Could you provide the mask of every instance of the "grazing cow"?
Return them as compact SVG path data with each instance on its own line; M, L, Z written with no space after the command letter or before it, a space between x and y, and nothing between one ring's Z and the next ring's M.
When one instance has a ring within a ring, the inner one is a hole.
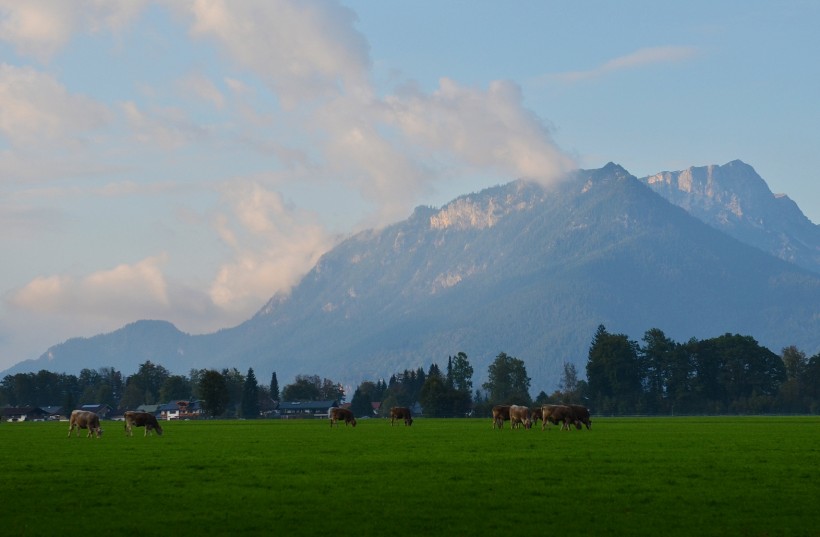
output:
M70 425L68 437L71 437L72 431L76 428L78 438L80 434L80 429L88 429L87 437L92 437L96 435L97 438L101 437L103 431L100 426L99 416L95 413L90 411L73 410L70 417Z
M506 405L497 405L492 408L493 428L503 429L503 421L510 421L510 406Z
M509 411L511 426L514 429L519 427L519 425L523 425L525 429L530 429L532 424L530 417L530 410L527 406L511 405Z
M542 409L540 406L535 408L530 409L530 418L533 426L535 426L539 420L542 420Z
M155 431L160 437L163 433L162 427L159 424L155 415L147 412L133 411L126 411L124 416L125 420L125 431L127 436L132 436L132 429L134 426L139 427L145 427L144 436L148 436L151 431Z
M548 422L555 424L562 423L561 430L565 429L569 430L569 423L576 423L574 413L570 407L565 405L542 405L542 430L544 430Z
M391 426L393 426L394 422L398 420L404 420L405 425L408 426L412 425L413 421L412 414L410 408L404 407L392 407L390 412L391 414Z
M591 428L591 423L590 412L588 408L582 405L569 404L571 405L567 405L573 412L574 419L577 427L579 430L581 428L581 424L584 424L588 430Z
M350 410L342 408L336 407L331 407L328 412L328 416L330 420L330 425L332 428L335 422L338 428L338 420L344 420L347 427L348 423L354 427L356 426L356 420L353 414Z

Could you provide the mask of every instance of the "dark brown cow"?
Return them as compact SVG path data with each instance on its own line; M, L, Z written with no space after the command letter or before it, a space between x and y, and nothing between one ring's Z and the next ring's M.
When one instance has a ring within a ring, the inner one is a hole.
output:
M568 406L573 412L576 427L580 429L580 424L584 424L588 430L591 428L591 421L590 412L588 408L582 405L569 404Z
M503 429L503 422L510 420L510 405L497 405L492 408L493 428Z
M101 437L103 431L100 426L100 421L98 415L92 411L73 410L70 417L70 425L68 437L71 437L72 431L76 428L78 438L80 434L80 429L88 429L87 437L92 437L96 435L97 438Z
M336 407L331 407L329 410L328 415L330 422L330 426L333 427L334 423L338 426L338 421L343 420L347 427L348 423L354 427L356 426L356 420L353 414L350 410L342 408Z
M162 427L159 424L155 415L147 412L135 411L126 411L124 416L125 420L125 431L127 436L132 436L132 430L134 426L139 427L145 427L144 436L148 436L151 431L155 431L160 437L163 433Z
M540 406L535 408L530 409L530 418L533 426L535 426L539 420L542 420L542 409Z
M404 420L405 425L408 426L412 425L413 421L412 414L410 408L404 407L392 407L390 413L391 411L391 426L393 426L394 422L398 420Z
M548 422L554 424L562 423L561 430L565 429L569 430L569 424L576 422L574 413L570 407L565 405L542 405L542 430L544 430Z
M511 424L511 428L515 429L522 425L526 429L530 429L532 424L530 417L530 410L527 406L511 405L509 411L510 420Z

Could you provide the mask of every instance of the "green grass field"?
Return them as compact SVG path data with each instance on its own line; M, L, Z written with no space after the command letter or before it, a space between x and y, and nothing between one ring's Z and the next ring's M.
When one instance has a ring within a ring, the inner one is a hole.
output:
M0 427L0 535L171 535L176 537L210 535L346 536L610 535L763 536L820 535L820 417L717 417L713 418L594 418L592 431L492 430L490 419L417 419L412 427L390 426L389 420L360 420L358 427L330 428L326 420L280 421L196 421L163 423L165 436L143 438L141 429L127 439L121 422L105 422L103 439L67 438L68 423L3 423Z

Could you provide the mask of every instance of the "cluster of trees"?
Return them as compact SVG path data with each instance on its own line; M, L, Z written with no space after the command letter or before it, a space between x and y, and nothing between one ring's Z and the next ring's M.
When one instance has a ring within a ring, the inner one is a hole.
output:
M648 330L642 340L643 344L630 340L626 335L610 333L600 325L591 343L586 369L587 381L580 381L576 388L598 414L633 414L812 413L820 412L820 353L810 358L793 346L783 349L780 357L749 336L728 334L705 340L692 339L684 343L675 342L657 328Z
M728 334L705 340L692 339L682 344L671 340L657 327L646 332L640 345L623 334L611 334L601 325L591 341L586 368L586 380L580 380L574 364L566 363L557 390L550 395L541 391L534 401L530 395L530 382L524 362L501 351L487 369L487 381L473 392L473 368L464 352L448 357L446 369L433 362L426 372L422 367L393 374L389 380L364 381L355 389L350 405L356 416L373 416L373 402L380 402L382 416L392 407L420 404L429 417L489 416L492 405L579 402L604 415L641 414L820 413L820 353L809 358L795 347L784 348L780 356L759 345L752 337ZM258 384L252 368L244 375L234 368L219 370L193 369L188 376L170 374L163 366L148 361L140 365L137 373L126 378L113 368L85 369L77 376L43 371L5 376L0 383L0 406L61 406L72 409L84 404L101 403L120 410L181 400L200 400L209 416L255 418L273 411L281 396L275 371L269 385ZM314 375L297 375L294 382L282 388L281 400L331 400L344 402L346 394L340 383Z
M466 354L460 351L456 356L449 356L446 369L442 371L438 364L432 363L427 372L420 368L392 375L386 384L383 380L375 381L364 381L356 388L351 401L351 410L358 416L373 416L372 402L381 402L381 414L385 416L393 406L411 407L417 402L423 407L425 415L431 417L447 417L464 416L470 413L473 407L472 390L473 369Z

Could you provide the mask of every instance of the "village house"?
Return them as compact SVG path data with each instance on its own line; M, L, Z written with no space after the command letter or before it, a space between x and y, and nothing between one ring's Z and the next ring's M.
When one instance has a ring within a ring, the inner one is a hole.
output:
M169 403L159 406L157 411L159 419L166 420L175 420L179 419L184 420L201 418L203 413L201 401L186 401L182 400L174 403Z

